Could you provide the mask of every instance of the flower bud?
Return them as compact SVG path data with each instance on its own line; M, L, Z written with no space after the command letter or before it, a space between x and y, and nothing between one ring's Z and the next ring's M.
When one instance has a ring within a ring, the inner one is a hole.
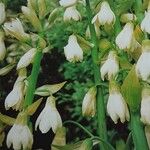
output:
M1 3L0 1L0 25L5 21L6 15L5 11L5 7L4 3Z
M46 8L46 4L45 0L38 0L38 6L39 10L38 8L39 12L39 18L41 19L45 17L47 10Z
M42 31L42 26L39 19L38 18L34 10L31 9L27 7L23 6L22 7L22 11L25 16L33 26L35 29L35 30L39 32Z
M80 63L83 59L83 52L77 41L77 39L75 35L70 35L72 36L69 36L68 44L64 47L64 51L66 58L69 62L76 62L80 61Z
M78 0L60 0L59 2L61 6L65 7L69 7L75 5L76 4Z
M149 113L150 115L150 88L144 88L142 91L142 96L141 107L141 111L140 109L141 113L141 121L145 124L150 125L150 118Z
M101 4L101 6L100 10L94 17L92 21L92 23L95 23L98 19L99 24L102 25L106 25L104 24L110 25L114 24L116 19L115 15L111 9L108 2L107 1L103 1Z
M122 31L117 35L116 40L117 41L115 41L117 46L121 49L130 49L133 41L133 33L134 25L131 23L127 23L124 27Z
M150 66L149 68L150 64L150 40L144 40L142 43L142 53L140 57L137 62L136 67L136 72L139 78L140 78L144 81L147 81L150 75Z
M106 74L108 75L108 80L115 78L115 77L119 70L119 64L117 59L117 55L116 55L115 51L110 51L107 59L100 69L101 77L103 81Z
M145 12L145 16L141 23L141 28L143 32L146 32L150 34L150 27L149 29L150 23L150 10L147 12Z
M79 12L78 11L75 6L71 6L71 7L66 8L64 15L64 21L66 22L71 20L71 19L75 21L77 21L81 20L81 16Z
M83 100L82 107L82 112L83 116L87 116L94 117L96 110L96 89L97 88L93 87L91 88L90 88L88 92L86 94Z
M120 20L122 21L120 22L126 23L132 21L136 21L137 19L136 15L131 13L125 13L127 14L122 14Z
M17 70L24 68L31 64L33 62L34 58L35 55L37 50L34 48L31 49L22 56L19 61L17 65Z
M6 50L4 40L4 34L1 30L0 33L0 61L1 61L5 58L6 52Z
M30 39L29 35L25 33L21 22L17 17L17 19L13 19L9 22L4 23L4 30L9 34L12 36L13 36L19 40L22 41L26 41Z
M40 114L36 121L35 128L36 129L37 129L38 125L41 132L43 133L47 133L50 129L51 127L54 133L56 133L57 129L62 127L62 121L59 113L56 108L55 99L53 96L49 96L51 97L48 97L44 108Z
M126 103L120 92L120 90L118 86L115 82L116 81L110 81L109 90L109 96L107 106L107 111L111 118L114 122L116 124L117 124L119 117L120 119L120 120L123 124L126 120L129 121L129 117L130 119L128 108Z
M12 127L8 133L6 141L7 147L10 148L12 144L13 145L13 149L17 150L26 149L32 149L33 140L33 136L28 126L27 125L27 116L26 116L23 114L19 114L14 125Z

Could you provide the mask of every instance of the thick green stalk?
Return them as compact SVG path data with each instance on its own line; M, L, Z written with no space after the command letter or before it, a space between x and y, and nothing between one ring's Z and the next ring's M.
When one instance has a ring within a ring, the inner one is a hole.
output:
M43 54L41 51L37 51L34 59L32 71L30 76L28 80L28 84L26 93L24 106L25 108L32 104L34 96L34 94L36 86L37 81L40 68L40 65Z
M138 113L131 112L131 128L133 140L135 147L136 150L149 150L148 144L146 138L144 131L144 127L140 120L140 114Z
M106 119L105 108L104 101L103 90L101 86L99 85L101 81L99 67L100 69L100 65L97 63L99 62L98 57L98 45L97 38L94 26L95 25L91 24L92 17L93 17L91 9L89 0L86 0L86 7L87 13L89 24L89 26L91 34L92 41L94 45L93 49L92 50L92 58L93 62L94 76L95 84L97 87L97 105L96 103L97 107L98 127L98 133L100 137L101 138L107 141L107 136ZM105 150L103 143L101 145L101 150Z

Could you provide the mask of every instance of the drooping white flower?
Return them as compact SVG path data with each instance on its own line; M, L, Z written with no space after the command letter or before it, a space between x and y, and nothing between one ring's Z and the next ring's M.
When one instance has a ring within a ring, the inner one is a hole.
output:
M6 32L18 39L18 40L25 41L29 39L29 35L26 33L24 31L21 21L17 18L18 19L13 19L9 22L5 22L4 24L4 28Z
M78 0L60 0L59 2L61 6L65 7L69 7L75 5L76 4Z
M22 56L19 61L17 65L17 70L21 69L26 67L33 62L34 57L36 53L36 48L33 48L31 49Z
M67 22L65 21L70 21L71 19L75 21L77 21L81 20L81 16L79 12L78 11L75 6L73 6L66 8L66 9L64 13L64 21Z
M14 125L12 127L8 133L6 141L7 147L10 148L12 144L14 150L18 150L25 149L23 150L27 149L31 149L32 148L33 140L33 136L25 120L27 118L23 118L19 115L21 114L19 114Z
M83 59L83 52L77 41L77 39L75 35L70 35L72 36L69 36L68 44L64 47L64 51L66 59L70 62L76 62L80 61L80 63Z
M36 121L35 128L36 130L39 125L39 127L40 131L43 133L47 133L50 129L51 127L54 133L56 133L57 129L61 127L62 127L62 121L59 113L56 108L55 99L52 95L51 97L48 97L46 104L44 108L40 114Z
M133 41L134 35L133 37L134 26L131 22L129 23L127 23L124 27L122 31L117 35L116 40L117 41L115 41L117 46L121 49L130 49Z
M117 124L119 118L121 119L119 120L123 123L127 120L128 122L129 118L129 113L127 105L125 101L118 88L118 87L110 85L111 86L109 90L109 96L107 104L107 111L109 115L116 125L116 122Z
M83 100L82 107L82 112L83 116L89 116L93 117L95 115L96 109L96 89L97 88L94 87L90 88L88 92L86 94Z
M142 96L141 107L140 113L141 111L141 121L145 124L150 125L150 114L149 116L150 112L150 89L146 88L144 88L142 92Z
M5 58L6 52L6 48L4 42L4 33L0 31L0 61L1 61Z
M24 99L24 95L25 85L24 81L26 77L26 69L22 69L19 71L19 75L14 85L13 89L8 95L5 100L5 107L7 111L11 106L13 109L19 110L23 107L21 105Z
M6 15L5 11L5 7L4 3L0 3L0 25L5 21Z
M122 14L120 20L122 21L120 22L126 23L132 21L136 21L137 19L136 15L132 13L125 13L127 14Z
M141 27L142 31L146 32L150 34L150 27L149 29L150 23L150 10L147 12L145 12L145 16L141 23Z
M148 145L150 149L150 126L145 126L145 133L148 144Z
M99 12L95 15L92 21L92 23L96 23L94 22L98 21L100 25L105 25L106 24L110 25L115 23L116 18L115 15L111 9L108 2L106 1L105 1L101 3L101 7Z
M148 79L150 75L150 66L149 68L150 64L150 40L145 40L144 42L143 40L142 49L142 53L140 57L137 62L136 67L136 72L139 78L140 78L144 81L148 81Z
M108 74L108 80L109 80L115 77L119 70L119 63L118 62L116 53L114 51L110 51L107 59L100 69L101 77L103 81L106 74L107 76Z

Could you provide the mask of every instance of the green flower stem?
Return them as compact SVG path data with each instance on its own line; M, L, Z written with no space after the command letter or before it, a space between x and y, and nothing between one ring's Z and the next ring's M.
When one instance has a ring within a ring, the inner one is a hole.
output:
M34 98L34 94L35 90L38 77L38 76L40 69L40 65L43 54L42 51L38 50L36 54L35 53L35 57L34 59L32 71L30 76L28 80L28 84L25 98L24 108L26 108L30 105L32 104Z
M91 24L92 16L93 18L92 11L90 5L90 4L89 0L86 0L86 7L87 13L89 24L90 31L91 33L92 41L94 45L93 49L92 50L92 58L93 62L94 76L95 84L97 87L97 109L98 125L98 133L101 139L105 139L103 140L107 141L107 136L106 119L105 108L104 101L103 90L101 86L98 85L101 83L100 72L99 70L100 66L98 63L99 62L98 55L98 43L96 34L95 29L93 24ZM101 143L101 150L106 150L103 143Z
M73 124L79 127L87 133L90 137L94 137L94 135L83 126L77 122L70 120L68 120L64 122L63 125L68 124Z
M138 113L131 112L131 129L133 140L135 147L136 150L149 150L149 149L146 137L144 131L144 127L140 120L140 114Z

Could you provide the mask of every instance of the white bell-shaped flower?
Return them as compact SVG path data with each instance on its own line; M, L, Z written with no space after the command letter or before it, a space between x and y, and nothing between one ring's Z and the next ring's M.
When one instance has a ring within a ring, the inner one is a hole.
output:
M24 81L26 77L26 70L22 69L24 70L20 70L19 75L14 85L13 89L8 95L5 100L5 107L7 111L11 106L13 109L19 110L23 107L21 105L24 100L24 96L25 92L24 93L25 87L25 83Z
M17 65L17 70L27 67L29 65L33 62L34 58L35 55L37 50L35 49L37 48L33 48L31 49L22 56L19 61Z
M115 23L116 18L115 15L111 9L108 2L106 1L105 1L101 3L101 7L99 12L95 15L92 21L92 23L96 23L94 22L98 21L100 25L105 25L106 24L110 25Z
M107 76L108 74L108 80L109 80L115 77L119 70L119 63L118 62L116 53L114 51L110 51L107 59L100 69L101 77L103 81L106 74Z
M72 20L77 21L81 20L81 16L79 12L78 11L75 6L73 6L66 8L66 9L64 13L64 21L66 22Z
M59 2L61 6L65 7L69 7L75 5L76 4L78 0L60 0Z
M26 121L27 119L25 115L25 117L20 115L22 113L20 113L17 118L14 125L12 127L8 133L6 141L7 147L10 148L12 144L14 150L19 150L24 149L22 150L28 149L32 149L33 140L33 136L28 126L27 125Z
M149 68L150 64L150 40L145 40L144 42L143 40L142 49L142 53L140 57L137 62L136 67L136 72L139 78L140 78L144 81L148 81L148 79L150 75L150 66Z
M4 3L1 3L0 1L0 25L5 21L6 15L5 11L5 7Z
M29 35L26 33L24 31L21 21L17 18L18 19L13 19L9 22L5 22L4 24L4 28L6 32L10 34L12 36L13 36L19 40L24 41L28 40L29 39Z
M141 113L141 121L145 124L150 125L150 114L149 116L150 112L150 89L146 88L144 88L142 92L142 96L141 107L141 111L140 109Z
M5 57L6 53L6 49L4 41L4 33L0 31L0 61L2 61Z
M48 97L46 104L44 108L40 114L36 121L35 128L36 130L39 125L39 128L42 133L47 133L50 129L51 127L54 133L56 133L57 129L61 127L62 127L62 120L59 113L56 108L55 99L53 96L49 96L51 97Z
M94 87L90 88L89 90L86 94L83 100L82 107L82 112L83 116L89 116L94 117L96 110L96 88Z
M77 39L75 35L70 35L72 36L69 36L68 44L64 47L64 51L66 59L70 62L76 62L80 61L80 63L83 59L83 52L77 41Z
M150 27L149 29L150 23L150 10L147 12L145 12L145 16L141 23L141 27L142 31L146 32L150 34Z
M120 120L123 124L126 120L129 121L129 113L127 105L118 87L115 86L117 85L109 85L111 86L109 90L109 96L107 104L107 111L109 115L116 125L116 122L117 124L119 117L120 119Z
M117 46L121 49L130 49L133 41L134 36L133 35L134 29L134 25L130 22L131 23L127 23L124 27L122 31L117 35L116 40L117 41L115 41Z

